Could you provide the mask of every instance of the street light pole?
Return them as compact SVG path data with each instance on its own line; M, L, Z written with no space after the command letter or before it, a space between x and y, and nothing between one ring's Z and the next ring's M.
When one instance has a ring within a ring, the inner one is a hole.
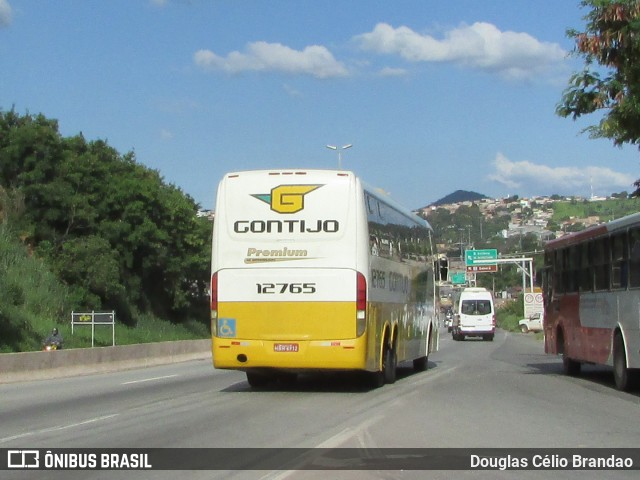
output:
M332 145L326 145L326 148L337 151L338 159L338 169L342 171L342 168L341 151L352 147L354 145L350 144L348 144L341 147L336 146Z

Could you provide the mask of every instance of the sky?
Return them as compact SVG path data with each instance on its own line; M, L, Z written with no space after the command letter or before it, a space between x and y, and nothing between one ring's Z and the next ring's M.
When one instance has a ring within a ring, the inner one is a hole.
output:
M568 28L584 29L586 10L575 0L140 0L0 0L0 110L26 114L40 114L58 121L62 136L82 135L88 140L104 140L122 154L134 152L138 163L158 171L166 183L179 187L204 209L214 209L217 184L228 171L282 168L349 169L408 208L419 209L457 190L471 190L491 197L553 195L602 196L634 189L633 182L640 177L639 151L635 146L615 147L609 139L590 139L583 129L600 121L596 114L575 120L554 114L572 73L582 70L583 60L570 54L575 44L565 33Z

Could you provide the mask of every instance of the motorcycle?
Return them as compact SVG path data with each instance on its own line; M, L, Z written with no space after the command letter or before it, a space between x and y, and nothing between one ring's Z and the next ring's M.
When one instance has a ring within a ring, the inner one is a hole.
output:
M54 341L52 342L44 342L43 344L42 351L53 351L62 349L62 344L63 343Z
M450 310L446 312L445 319L445 325L447 328L449 333L450 331L451 333L453 321L453 314Z

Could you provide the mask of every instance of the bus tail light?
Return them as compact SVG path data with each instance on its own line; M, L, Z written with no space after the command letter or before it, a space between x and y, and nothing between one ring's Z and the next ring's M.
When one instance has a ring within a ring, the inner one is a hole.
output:
M356 336L360 336L365 333L366 322L367 292L366 277L361 273L357 271L357 284L356 313Z
M211 281L210 296L210 303L211 313L210 317L211 321L211 333L215 336L217 332L218 296L218 276L217 272L212 275Z

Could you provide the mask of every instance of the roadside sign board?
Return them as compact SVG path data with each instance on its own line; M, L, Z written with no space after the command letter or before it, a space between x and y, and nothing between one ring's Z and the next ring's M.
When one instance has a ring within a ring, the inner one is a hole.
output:
M451 275L451 283L455 285L458 285L466 283L466 276L464 272L456 272Z
M540 289L535 289L534 292L528 292L524 294L524 313L527 318L536 313L540 313L542 315L544 311L543 298L542 294Z
M472 266L485 265L489 265L493 263L497 260L497 249L481 249L477 250L465 250L465 263L467 267Z
M466 271L472 273L496 272L497 272L497 264L490 264L488 265L482 265L466 266Z

